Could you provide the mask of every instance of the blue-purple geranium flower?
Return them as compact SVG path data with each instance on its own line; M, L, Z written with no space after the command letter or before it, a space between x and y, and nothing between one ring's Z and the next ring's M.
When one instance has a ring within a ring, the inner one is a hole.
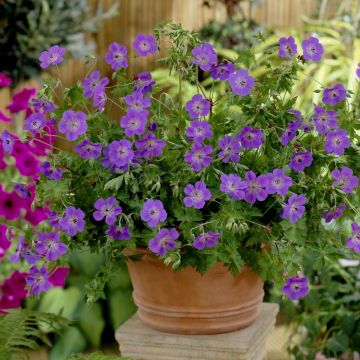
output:
M46 51L43 51L40 55L39 59L40 61L40 68L45 69L51 66L60 64L63 60L63 55L65 54L66 50L66 49L56 45L51 47Z
M253 128L249 126L245 126L242 130L237 136L237 140L241 143L242 147L248 149L254 148L258 148L260 146L264 143L264 134L262 130L260 129Z
M353 249L356 253L360 253L360 225L354 222L353 222L351 226L352 228L352 234L348 239L346 245L351 249Z
M192 147L185 155L185 160L189 165L195 172L200 172L203 167L205 167L205 168L209 166L212 160L211 153L212 155L212 147L209 145L205 145L204 147L201 143L195 142Z
M308 294L309 290L309 280L304 276L299 274L293 277L289 277L287 280L286 284L284 285L282 289L284 294L291 300L297 300L300 298L304 297Z
M265 187L266 185L266 175L260 175L258 178L256 175L253 171L248 171L245 175L245 193L244 200L250 204L254 204L256 200L260 201L264 201L267 197L268 193Z
M245 195L245 190L247 187L246 185L237 174L233 174L225 175L227 174L222 174L220 178L221 181L220 188L221 191L228 194L231 198L231 199L235 201L244 199Z
M354 189L358 187L359 185L359 179L358 177L353 175L353 170L345 166L340 169L334 169L331 174L332 174L333 179L336 180L331 184L334 186L340 186L342 190L346 193L352 193Z
M235 65L232 63L220 63L220 64L212 66L211 70L211 77L216 80L216 79L223 80L227 80L231 74L235 71Z
M192 54L194 58L193 62L200 67L201 70L206 71L210 71L213 65L217 64L217 55L213 47L213 46L208 43L203 43L205 44L200 45L192 50Z
M323 45L321 44L317 38L311 36L307 39L305 39L302 43L303 53L303 57L307 60L311 60L316 62L320 61L324 51Z
M98 158L101 154L102 147L101 144L91 143L88 139L84 139L81 143L76 146L75 146L74 150L78 153L81 158L87 159L94 158L94 159Z
M192 99L187 102L185 108L189 115L192 119L197 119L201 116L205 116L209 113L211 105L209 100L204 98L201 94L197 94L192 97Z
M50 162L46 161L40 166L40 167L42 174L50 179L58 181L61 180L62 176L62 170L51 165Z
M159 230L155 238L150 239L149 243L149 247L151 251L160 256L164 256L167 252L172 250L176 248L176 240L178 239L179 235L178 231L174 228L170 229L162 228L164 229Z
M341 217L343 214L343 213L347 208L347 206L345 205L338 205L340 206L336 206L326 211L324 211L323 215L323 219L324 217L326 223L332 222L331 221Z
M139 155L147 159L161 156L166 143L164 140L157 139L155 135L151 133L146 133L144 137L135 141L135 145L138 150Z
M142 208L140 213L141 219L147 223L149 227L155 227L161 222L165 221L167 217L167 213L164 208L162 202L159 200L153 199L150 199L146 200Z
M279 215L283 218L287 218L291 223L294 223L298 221L303 215L305 211L305 206L303 206L307 203L307 199L305 195L301 194L301 195L294 194L289 197L289 198L285 203L285 205L283 209Z
M73 207L75 206L71 206L67 208L66 209L65 214L63 218L61 219L60 224L63 231L65 232L70 236L74 236L78 233L83 231L85 227L84 212L80 209Z
M31 288L31 292L35 295L39 295L43 292L45 292L49 290L51 284L48 280L49 276L48 270L46 266L43 266L39 268L35 266L31 266L29 273L26 278L26 282L29 287Z
M313 158L312 153L310 152L299 152L294 154L288 166L297 172L302 171L307 167L308 167L312 164Z
M58 123L58 128L61 133L65 134L67 140L72 141L76 140L87 131L88 125L87 127L86 116L85 112L79 111L68 110L63 113L62 120Z
M87 98L91 98L94 94L95 89L102 88L103 90L108 83L109 83L109 79L107 77L101 78L101 76L100 71L97 70L90 73L88 77L83 79L82 82L82 87L84 91L84 96Z
M93 216L96 221L100 221L104 219L105 217L105 222L109 225L110 225L114 224L118 215L122 213L122 209L118 204L117 200L113 197L109 197L105 199L101 198L96 201L94 205L94 206L96 210L93 214Z
M253 88L255 83L255 79L249 75L247 70L243 69L238 69L238 70L234 72L230 75L228 80L233 93L237 95L244 96L246 96L250 94L252 89Z
M132 110L140 111L145 110L145 109L150 107L151 103L151 99L146 97L145 98L143 93L139 91L135 91L135 92L126 96L124 100L129 109L134 109Z
M149 55L149 54L153 54L157 52L157 42L154 36L150 35L138 34L136 37L134 43L133 41L133 46L138 55L143 57Z
M330 154L331 153L335 154L336 155L340 155L344 154L346 148L350 147L350 139L346 130L342 129L335 129L337 130L332 130L327 133L326 136L324 145L326 153Z
M68 249L66 245L60 241L60 236L58 232L44 233L38 233L38 240L35 245L38 255L44 255L48 261L56 261L58 258L66 253Z
M345 99L347 94L346 90L342 84L337 84L330 88L325 88L323 92L323 96L322 101L326 104L331 105L335 105L339 103Z
M207 138L209 139L213 137L213 133L211 127L211 125L206 121L193 120L190 124L190 126L186 128L186 134L190 141L194 141L201 142L205 140Z
M126 57L127 55L127 50L126 46L122 45L120 45L116 42L112 42L109 46L108 52L106 53L105 58L106 63L109 64L114 71L118 71L121 68L127 68L128 66L128 62Z
M196 209L200 209L204 207L205 206L205 202L211 199L211 193L208 189L205 183L201 181L199 181L194 184L196 185L189 184L185 186L184 193L187 195L184 199L184 203L186 207L192 207Z
M239 154L241 150L240 142L230 135L227 135L219 139L219 146L221 150L218 155L218 158L222 159L222 162L226 163L231 162L237 162L241 159L240 158Z
M192 246L198 250L202 250L205 248L211 248L217 245L218 243L218 238L219 240L221 234L210 231L208 231L208 232L200 234L201 235L196 236Z
M280 39L279 40L278 45L279 43L279 47L278 56L280 57L289 59L293 57L297 54L297 46L294 38L290 36L289 38L284 37Z
M46 124L46 119L44 114L42 113L34 113L27 117L25 121L24 130L30 131L34 134L38 133Z
M125 129L125 135L130 137L134 137L136 135L142 135L145 131L147 120L149 113L147 110L138 111L131 109L129 110L128 110L127 114L122 117L120 121L120 126Z
M124 227L113 224L114 225L110 225L105 234L115 240L130 240L131 238L131 234L129 228L126 226L124 226Z
M338 127L337 112L335 111L326 111L323 107L319 106L315 106L314 111L315 115L313 119L315 126L316 129L319 134L326 134L330 129L334 129Z
M274 194L276 193L281 196L285 196L288 192L289 188L292 186L293 182L291 177L285 175L285 171L281 169L275 169L273 172L266 175L266 180L265 185L266 189L269 194Z

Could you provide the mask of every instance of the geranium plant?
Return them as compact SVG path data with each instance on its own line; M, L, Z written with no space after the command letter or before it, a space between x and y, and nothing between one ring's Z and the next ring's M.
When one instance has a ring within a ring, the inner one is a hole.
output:
M320 83L317 91L323 92L322 101L304 115L292 107L297 98L283 99L290 93L305 62L320 61L326 52L323 46L314 36L302 42L302 54L292 38L280 39L278 48L274 49L282 59L281 65L268 64L270 71L259 81L250 75L256 67L256 55L249 49L246 57L241 56L233 63L219 63L215 49L209 43L201 44L196 33L184 31L179 25L168 24L155 28L155 35L138 35L133 43L137 56L151 56L158 51L160 40L168 40L167 55L162 60L178 80L178 94L170 96L154 82L150 73L144 72L132 77L126 77L127 48L116 43L111 44L105 60L114 71L111 81L95 69L81 83L65 89L56 110L26 119L30 137L40 136L51 117L61 136L74 144L74 151L69 153L56 148L46 165L38 185L39 203L46 202L51 210L50 222L42 224L42 233L56 240L60 236L70 249L89 248L93 251L105 250L108 265L88 287L100 297L103 284L116 269L112 265L125 256L122 251L126 248L145 247L178 270L190 264L202 273L218 262L223 262L234 275L247 265L263 277L284 284L283 290L293 300L308 294L309 282L301 273L301 255L310 248L320 256L350 257L359 252L359 235L354 224L354 235L347 241L340 230L336 235L322 226L322 221L343 216L354 220L357 211L353 194L358 186L358 105L341 83L325 90ZM50 66L62 58L61 48L53 48L41 55L41 62ZM52 101L53 89L61 83L60 79L46 82L41 94L43 101ZM212 83L205 88L198 80L198 69L211 73ZM184 98L182 88L184 80L194 83L197 92ZM213 90L215 82L226 82L227 92L219 98ZM113 107L119 108L124 112L120 119L111 119L105 112ZM29 246L34 247L42 238L35 234L28 238Z

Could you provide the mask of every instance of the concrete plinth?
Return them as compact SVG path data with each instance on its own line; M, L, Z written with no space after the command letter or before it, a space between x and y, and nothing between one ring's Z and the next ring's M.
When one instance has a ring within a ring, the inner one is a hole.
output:
M135 315L122 325L116 332L115 336L120 348L121 355L136 360L189 360L193 359L202 360L266 360L266 341L268 336L274 328L276 316L279 308L277 304L262 303L259 318L250 326L244 329L234 332L224 334L210 335L179 335L160 332L152 329L147 326Z

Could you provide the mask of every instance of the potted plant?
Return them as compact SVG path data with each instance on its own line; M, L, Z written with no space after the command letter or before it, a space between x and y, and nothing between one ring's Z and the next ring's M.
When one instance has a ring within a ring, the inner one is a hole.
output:
M179 92L171 97L153 81L150 73L144 72L129 79L125 74L128 63L126 48L114 42L110 46L105 59L114 71L112 84L95 69L81 83L65 89L57 109L26 122L33 134L41 133L47 118L54 118L60 135L74 144L74 152L68 153L55 149L37 187L39 203L46 202L51 210L49 224L44 223L42 233L59 233L70 249L86 248L96 252L102 249L106 256L106 266L87 287L93 301L102 296L104 284L116 275L116 265L123 257L127 260L140 317L151 326L161 330L183 333L214 333L230 331L246 326L256 319L263 295L262 281L270 280L282 285L284 293L291 299L299 299L309 292L309 281L301 272L301 257L309 248L321 257L350 257L359 252L359 232L346 239L341 232L335 234L322 226L323 219L346 217L353 220L357 205L352 195L358 186L357 170L358 140L357 102L350 103L351 94L340 84L316 90L323 93L322 101L304 115L292 108L297 98L287 98L304 63L321 60L325 49L314 36L302 41L302 55L293 38L281 38L275 51L283 60L280 65L267 64L271 71L259 81L251 76L252 69L256 68L256 55L250 50L233 63L218 63L216 51L209 43L201 44L196 33L185 31L178 25L166 24L155 29L155 36L139 34L133 44L138 56L151 56L157 52L161 38L168 41L168 56L162 59L176 79ZM198 68L210 72L214 82L224 81L228 89L224 96L217 97L212 84L205 88L198 80ZM50 66L62 60L60 50L52 48L41 55L41 61ZM59 81L47 81L40 96L49 101ZM109 107L119 107L125 114L119 119L110 119L103 111ZM186 81L195 84L197 92L184 96ZM31 246L39 241L36 234L27 238Z

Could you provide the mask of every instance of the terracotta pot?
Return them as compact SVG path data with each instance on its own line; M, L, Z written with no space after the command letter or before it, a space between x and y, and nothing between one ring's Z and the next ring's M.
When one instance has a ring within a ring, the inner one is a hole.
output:
M193 267L189 266L177 272L173 272L172 269L146 250L139 250L143 255L140 260L129 260L127 263L134 290L133 297L138 309L138 317L149 326L160 331L183 334L212 334L230 332L246 327L256 320L263 297L263 281L247 267L234 278L222 263L217 264L202 276ZM128 250L127 255L132 254Z

